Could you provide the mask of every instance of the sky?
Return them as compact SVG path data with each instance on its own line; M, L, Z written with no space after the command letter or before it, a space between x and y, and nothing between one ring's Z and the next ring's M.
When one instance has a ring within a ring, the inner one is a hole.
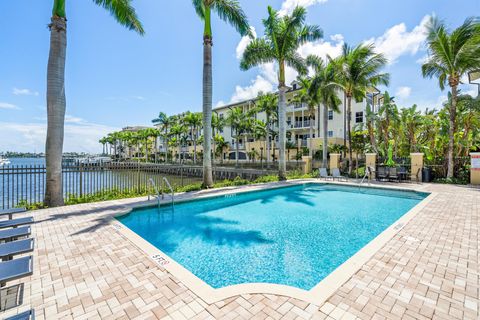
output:
M151 125L151 121L160 111L171 115L189 110L201 112L202 94L202 23L196 15L190 0L164 1L152 0L132 1L147 33L143 37L122 27L104 10L89 0L67 1L68 36L66 74L67 109L66 114L64 151L101 152L100 138L108 133L130 125ZM239 0L256 35L262 36L264 30L261 21L267 15L267 4L287 15L296 5L302 5L308 9L307 23L319 25L325 33L322 40L302 46L298 51L304 56L313 53L323 57L327 54L337 56L343 43L354 45L364 42L374 43L378 52L383 52L390 61L385 70L392 75L389 88L380 88L391 93L400 107L416 104L422 109L440 107L448 92L439 90L437 80L422 78L420 67L427 54L424 44L426 23L431 15L439 16L452 28L459 26L467 17L480 13L480 0ZM0 2L0 151L43 152L46 132L46 73L49 45L49 23L53 1L14 0ZM216 17L213 21L213 107L255 97L259 91L271 91L276 89L276 71L274 64L268 64L242 72L239 67L239 58L249 41ZM477 87L473 85L463 85L462 91L476 96ZM288 69L288 81L295 79L295 73Z

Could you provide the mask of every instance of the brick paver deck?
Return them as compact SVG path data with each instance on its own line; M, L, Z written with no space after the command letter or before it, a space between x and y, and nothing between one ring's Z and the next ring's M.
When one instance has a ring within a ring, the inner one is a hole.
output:
M108 219L122 204L133 200L118 201L100 204L87 204L33 212L36 222L32 229L36 244L33 276L22 280L25 284L24 301L23 306L0 314L1 318L34 307L38 319L212 319L454 319L479 319L479 246L480 190L454 186L426 185L424 190L437 192L436 197L322 305L315 305L287 297L263 294L237 296L209 305L183 285L180 281L160 267L109 224Z

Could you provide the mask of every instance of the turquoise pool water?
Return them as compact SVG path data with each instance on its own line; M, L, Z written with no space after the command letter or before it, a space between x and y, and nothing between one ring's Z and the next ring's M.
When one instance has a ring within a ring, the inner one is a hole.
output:
M169 206L161 207L160 214L157 207L135 209L118 220L214 288L218 288L236 284L257 282L283 284L309 290L360 249L428 195L424 193L394 191L323 184L307 184L297 186L218 197L176 204L173 212Z

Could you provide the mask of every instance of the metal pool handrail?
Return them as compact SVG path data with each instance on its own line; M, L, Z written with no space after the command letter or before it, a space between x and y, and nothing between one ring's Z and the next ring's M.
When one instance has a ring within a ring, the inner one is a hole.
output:
M370 184L370 174L373 173L370 166L367 166L365 172L365 174L360 183L360 185L363 184L364 180L368 177L368 184Z
M169 189L171 193L171 197L172 211L174 208L174 191L169 182L167 178L165 177L166 176L162 177L163 182L166 184ZM162 190L162 199L164 198L163 191L163 187Z
M154 180L151 178L149 178L149 181L152 185L156 193L156 195L155 195L157 199L158 208L160 208L160 198L161 194L158 189L156 185ZM148 196L148 200L150 200L150 195L151 197L150 193ZM163 194L162 192L162 196L163 198Z

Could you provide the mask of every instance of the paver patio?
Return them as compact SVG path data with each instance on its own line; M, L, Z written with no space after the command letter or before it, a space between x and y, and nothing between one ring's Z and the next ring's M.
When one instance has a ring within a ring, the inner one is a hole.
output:
M237 319L479 319L480 266L479 261L480 190L457 186L424 184L422 188L426 191L436 191L435 198L424 208L322 305L315 305L288 297L265 294L252 294L237 296L209 305L124 237L109 223L111 216L126 204L140 201L135 199L80 205L36 211L32 234L36 240L33 277L22 279L25 284L23 305L0 314L2 318L33 307L39 319Z

